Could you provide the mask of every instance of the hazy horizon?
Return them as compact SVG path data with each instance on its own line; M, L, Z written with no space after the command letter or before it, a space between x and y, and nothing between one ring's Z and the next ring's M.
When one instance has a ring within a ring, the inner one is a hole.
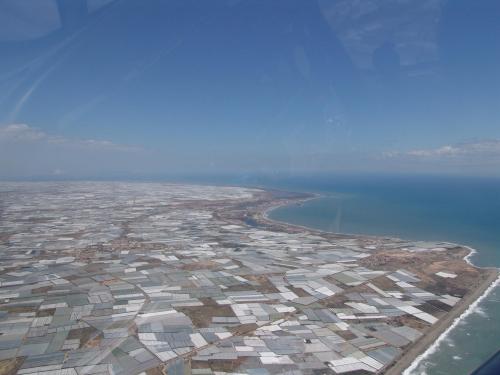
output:
M364 2L311 0L221 0L206 2L188 1L74 0L5 0L0 3L0 115L0 179L57 178L96 178L160 176L167 174L219 174L386 173L487 176L500 176L500 46L496 38L499 34L500 3L492 0L420 1L369 0Z

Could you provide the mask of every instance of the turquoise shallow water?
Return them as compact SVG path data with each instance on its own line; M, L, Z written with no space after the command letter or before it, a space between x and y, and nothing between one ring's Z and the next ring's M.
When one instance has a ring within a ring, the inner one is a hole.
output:
M397 236L408 239L437 240L461 243L475 248L479 252L470 259L476 265L500 267L500 180L416 177L409 178L395 177L306 177L278 181L264 181L262 185L320 193L323 197L302 204L278 208L270 213L270 218L291 223L334 232ZM500 348L500 291L497 287L486 299L481 302L475 312L467 317L451 332L434 353L425 359L414 373L419 374L468 374L486 360Z

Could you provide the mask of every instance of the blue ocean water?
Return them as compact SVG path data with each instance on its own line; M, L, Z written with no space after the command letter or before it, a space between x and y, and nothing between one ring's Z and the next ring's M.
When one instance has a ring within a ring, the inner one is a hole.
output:
M426 176L357 175L270 175L238 174L219 176L212 175L188 177L167 176L159 180L225 185L271 188L299 192L317 193L322 197L304 203L275 209L269 215L272 219L322 230L342 233L392 236L413 240L431 240L452 242L470 246L478 251L470 260L477 266L500 267L500 179ZM470 374L500 349L500 289L498 287L479 303L478 307L452 330L432 354L426 357L412 373L420 375L465 375Z
M420 240L440 240L464 244L474 248L479 252L470 259L475 265L500 267L500 180L475 178L462 178L371 176L367 177L343 176L310 176L282 179L263 180L259 184L297 191L306 191L320 193L323 197L302 204L278 208L270 213L270 217L277 220L333 232L396 236L407 239ZM500 291L497 287L486 299L481 302L475 312L467 317L450 333L433 354L429 355L416 370L414 374L469 374L500 348Z

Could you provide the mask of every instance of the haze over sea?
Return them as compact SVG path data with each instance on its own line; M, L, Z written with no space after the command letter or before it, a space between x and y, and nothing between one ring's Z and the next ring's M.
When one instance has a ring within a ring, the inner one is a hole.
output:
M323 177L288 178L282 181L262 181L263 185L298 191L307 191L321 194L322 198L309 201L303 204L277 208L268 215L273 219L323 230L345 233L394 236L414 240L439 240L467 245L478 251L470 260L478 266L500 266L500 179L424 177L355 177L351 176ZM481 302L473 314L469 315L451 332L434 353L425 358L415 372L419 374L468 374L497 351L500 334L500 290L497 288Z

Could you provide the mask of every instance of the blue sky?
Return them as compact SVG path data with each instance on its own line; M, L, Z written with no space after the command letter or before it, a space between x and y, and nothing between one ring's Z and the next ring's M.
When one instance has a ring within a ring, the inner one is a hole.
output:
M500 2L493 0L360 0L216 0L212 1L52 0L1 0L0 11L0 178L58 175L81 177L121 174L133 176L183 172L286 173L352 171L500 175Z

